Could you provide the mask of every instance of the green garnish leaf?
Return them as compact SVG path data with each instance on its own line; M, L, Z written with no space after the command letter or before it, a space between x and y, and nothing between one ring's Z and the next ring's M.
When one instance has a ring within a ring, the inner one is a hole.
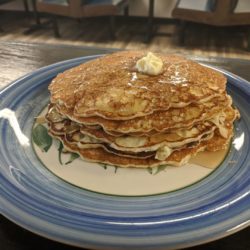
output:
M148 173L151 174L152 174L152 168L147 168Z
M42 151L47 152L50 148L52 144L52 137L49 135L46 127L40 124L37 125L37 126L33 128L32 135L32 139L34 142Z
M62 157L63 145L61 141L60 141L58 149L58 159L60 164L63 165L62 161Z
M161 165L163 166L152 167L154 168L149 168L147 169L150 174L155 175L162 171L166 169L167 165Z
M107 169L107 165L105 164L100 163L98 164L106 170Z
M69 161L66 162L65 165L72 163L75 159L79 158L79 155L76 153L71 153L71 155Z

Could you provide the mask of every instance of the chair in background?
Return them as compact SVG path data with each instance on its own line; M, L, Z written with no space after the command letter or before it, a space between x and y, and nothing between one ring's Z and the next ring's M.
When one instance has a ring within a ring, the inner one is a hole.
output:
M110 35L113 40L115 37L115 15L116 15L123 11L127 16L128 12L128 0L37 0L36 3L35 10L39 13L46 13L52 15L52 20L54 31L55 37L60 37L60 35L57 21L56 16L64 16L74 18L79 20L83 18L90 17L104 16L108 16L109 18Z
M22 0L25 12L28 13L29 12L28 3L27 1L29 0ZM10 2L14 2L14 0L0 0L0 5L4 5L10 3ZM3 30L2 26L0 26L0 32L4 32L4 28Z
M249 1L239 0L202 0L198 1L194 0L179 0L176 5L172 12L172 16L177 19L181 20L180 39L180 43L184 45L185 39L185 35L187 27L187 23L190 22L201 23L211 25L224 27L227 26L236 26L243 25L245 26L250 25L250 5ZM248 49L250 49L250 29L248 28L247 36L248 38ZM247 5L247 1L249 5L248 9L242 6Z
M5 2L10 2L12 0L0 0L0 5L3 4L7 3ZM2 27L0 25L0 32L3 32L4 31Z

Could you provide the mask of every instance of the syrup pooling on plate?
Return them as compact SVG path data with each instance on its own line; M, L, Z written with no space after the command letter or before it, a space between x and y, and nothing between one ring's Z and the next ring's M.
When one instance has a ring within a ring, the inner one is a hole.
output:
M228 153L230 147L228 144L227 148L221 150L215 151L205 151L198 153L195 157L190 160L190 164L194 164L200 166L211 169L214 169L218 167L223 161Z
M126 167L151 168L168 164L178 166L185 164L200 151L214 151L226 149L233 135L233 123L239 116L238 111L232 107L232 99L226 92L226 79L221 73L179 56L147 53L140 51L127 51L114 53L86 63L58 75L52 82L49 87L51 94L51 103L46 117L51 135L59 139L67 150L77 153L85 160ZM61 115L61 121L57 120ZM77 130L72 131L72 127Z

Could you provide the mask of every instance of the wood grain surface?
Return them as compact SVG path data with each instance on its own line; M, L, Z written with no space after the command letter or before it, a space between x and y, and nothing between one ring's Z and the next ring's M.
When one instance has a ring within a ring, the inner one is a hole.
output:
M0 42L0 90L16 79L41 67L60 61L82 56L101 54L109 53L115 50L111 49L107 49L88 47L58 45L38 44L4 42ZM36 235L16 225L12 222L0 215L0 250L20 250L35 249L39 250L46 249L72 250L76 248L52 241ZM215 250L219 249L228 250L250 250L250 227L225 238L209 243L188 249L192 250ZM250 66L250 61L246 60L224 58L204 57L190 55L188 56L202 63L214 65L218 67L226 69L246 79L250 80L250 74L249 70Z

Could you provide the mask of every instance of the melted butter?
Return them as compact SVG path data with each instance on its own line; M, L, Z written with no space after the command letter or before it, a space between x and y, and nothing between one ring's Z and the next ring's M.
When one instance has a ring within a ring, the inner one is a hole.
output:
M168 82L173 83L171 84L177 85L182 84L182 86L188 86L188 81L187 77L188 75L188 68L189 68L187 64L184 65L179 63L180 64L174 64L169 67L168 68L166 73L168 76L169 77Z
M19 142L22 146L30 146L30 143L28 138L23 134L21 130L15 114L15 112L9 109L5 108L5 109L0 110L0 118L3 118L8 120L10 125L12 128Z
M199 152L195 157L190 160L190 163L196 164L207 168L214 169L216 168L222 163L226 156L229 150L230 146L226 146L228 147L225 149L213 152L206 151L202 152Z
M127 75L128 77L127 86L139 89L144 89L150 91L154 91L156 85L159 91L170 92L174 92L172 93L183 91L183 88L187 89L191 86L192 79L190 80L189 70L190 70L189 65L187 65L186 61L182 61L174 64L168 65L168 61L164 61L162 66L161 73L157 75L151 75L143 72L137 69L134 65L135 61L131 61L131 62L124 65L124 69L128 71ZM137 62L144 58L147 57L143 57L137 61Z
M138 89L142 89L149 90L149 89L145 84L143 80L144 80L144 78L142 74L138 74L137 72L134 72L130 73L130 79L128 83L126 84L130 87L136 88ZM148 82L148 78L147 81L148 83L150 80Z
M137 80L138 78L137 73L135 72L132 73L131 81L133 82Z

